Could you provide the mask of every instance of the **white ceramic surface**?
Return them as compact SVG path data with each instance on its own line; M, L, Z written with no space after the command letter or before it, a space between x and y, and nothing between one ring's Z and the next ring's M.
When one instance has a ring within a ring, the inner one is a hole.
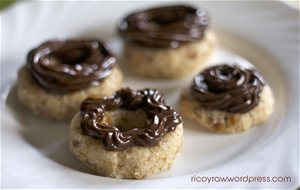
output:
M105 188L198 187L203 187L208 184L191 183L189 179L194 174L209 174L221 172L224 176L232 165L236 165L235 173L241 175L246 168L241 164L261 153L266 161L267 156L261 148L274 146L274 138L279 136L290 128L296 129L300 123L296 113L299 113L299 32L298 11L280 2L189 2L193 5L205 7L212 15L213 28L217 32L220 42L220 46L211 60L211 64L223 62L235 62L247 66L251 66L250 62L260 69L274 91L276 103L274 113L266 123L247 132L233 135L214 134L198 128L195 124L184 118L184 125L185 129L183 149L170 170L148 179L140 181L113 179L96 176L72 156L67 146L68 124L58 124L40 119L32 114L20 104L16 96L15 82L17 69L24 63L27 52L40 43L50 38L91 37L100 38L110 43L112 48L118 56L122 50L120 40L115 33L115 28L120 19L128 13L136 9L163 4L172 4L176 2L51 2L19 3L1 13L1 163L2 167L1 176L3 188L10 188ZM125 76L125 85L137 89L147 87L157 88L165 94L167 102L176 108L180 89L190 84L191 77L175 81L146 80L132 76L121 63ZM231 184L227 187L252 187L246 184ZM295 173L295 164L286 168L286 172ZM213 184L207 187L224 187L229 184ZM273 184L257 184L253 187L268 187ZM280 184L290 188L296 184L294 183ZM272 163L274 167L280 163ZM251 173L251 167L246 170Z

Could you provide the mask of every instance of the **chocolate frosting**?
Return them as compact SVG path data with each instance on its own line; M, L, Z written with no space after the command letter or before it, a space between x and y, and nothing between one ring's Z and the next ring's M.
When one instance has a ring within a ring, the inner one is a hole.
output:
M154 47L167 48L178 48L181 44L198 40L202 39L204 35L205 30L209 23L209 19L207 14L205 10L201 8L195 8L190 6L179 5L175 6L169 6L154 8L133 13L127 16L119 25L118 29L119 33L126 41L146 46Z
M82 103L80 108L82 117L81 125L82 133L96 139L99 139L106 150L113 150L119 151L124 150L131 146L135 145L149 147L157 145L161 139L169 132L175 130L177 126L182 122L179 113L174 110L165 104L163 95L156 90L152 89L147 89L135 91L127 88L118 91L111 97L101 98L103 99L87 99ZM106 123L102 122L105 112L118 109L134 110L141 109L147 114L147 124L141 128L133 128L126 131L121 131L116 126L112 126Z
M259 102L260 98L260 94L264 86L264 80L259 71L242 68L238 66L220 65L206 69L195 77L193 83L191 87L192 94L201 104L205 108L211 109L220 110L232 113L244 113L249 111L255 107Z
M83 89L89 86L95 86L100 84L102 80L109 76L112 72L112 68L116 65L116 59L112 54L105 44L97 40L69 40L65 41L59 40L52 40L44 43L29 52L27 59L27 66L32 76L39 85L49 91L63 93Z

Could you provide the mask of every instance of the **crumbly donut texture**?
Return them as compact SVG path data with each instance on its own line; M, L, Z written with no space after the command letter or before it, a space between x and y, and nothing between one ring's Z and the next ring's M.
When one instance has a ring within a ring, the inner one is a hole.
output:
M165 49L159 48L150 48L126 42L124 44L124 52L123 57L124 62L128 65L130 70L136 74L141 76L153 78L177 78L182 77L188 75L192 75L199 72L205 65L209 58L212 54L217 44L217 39L213 31L206 31L204 36L201 40L194 42L187 43L183 45L176 49L169 48Z
M258 104L255 108L246 113L232 113L221 111L204 109L190 93L190 91L186 89L182 92L179 104L180 108L181 114L190 119L196 122L201 126L206 128L213 132L228 133L236 133L248 130L252 127L265 121L266 121L273 111L274 100L272 92L269 86L265 86L262 91L260 102Z
M21 102L27 107L32 110L35 114L47 119L58 121L70 121L77 112L82 101L88 97L92 97L97 98L111 95L122 86L123 76L119 68L115 67L111 75L105 79L100 85L93 87L89 87L85 89L68 93L61 94L53 93L47 91L38 85L30 75L30 74L24 65L18 72L18 96Z
M166 170L170 168L181 148L183 139L183 129L182 124L178 125L175 131L171 131L162 138L158 145L152 147L132 146L123 151L109 151L104 149L101 143L101 141L82 134L80 125L81 119L81 115L78 113L73 119L71 123L69 144L72 154L99 175L116 178L139 179L145 178ZM119 112L119 110L110 113L103 119L116 122L127 122L144 123L137 118L132 121L127 120L125 121L116 121L124 118L124 112ZM139 110L134 113L139 114ZM130 119L131 117L125 117L125 118Z

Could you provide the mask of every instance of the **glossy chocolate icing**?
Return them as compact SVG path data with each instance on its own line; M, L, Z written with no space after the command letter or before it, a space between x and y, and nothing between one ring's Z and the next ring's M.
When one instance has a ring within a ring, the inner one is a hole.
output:
M52 40L44 43L30 52L27 57L27 67L30 71L31 75L40 86L49 91L61 93L79 90L86 88L90 86L95 86L100 84L102 80L109 76L112 72L112 68L116 65L116 59L112 54L105 44L97 40L68 40L64 41L60 40Z
M119 33L126 41L138 44L145 46L165 48L175 48L179 47L183 43L191 42L202 39L204 35L205 30L209 23L209 19L207 14L205 10L201 8L195 8L190 6L179 5L175 6L170 6L154 8L133 13L127 16L119 25L118 29Z
M260 99L260 94L263 88L265 83L263 78L259 72L255 70L246 69L238 66L220 65L206 69L195 77L193 83L191 87L191 93L201 104L205 108L224 111L232 113L245 113L253 109L259 103Z
M137 145L140 146L151 147L157 145L161 139L169 132L175 130L178 125L182 122L179 113L175 111L172 107L168 106L164 103L164 97L157 90L149 89L134 91L128 88L117 91L112 97L110 97L99 99L87 99L82 103L80 108L82 117L81 125L82 133L96 139L101 140L103 146L106 150L121 151L126 149L131 146ZM107 123L101 122L103 120L105 112L118 109L133 110L143 109L147 116L146 124L140 128L134 128L124 131L122 131L118 128Z

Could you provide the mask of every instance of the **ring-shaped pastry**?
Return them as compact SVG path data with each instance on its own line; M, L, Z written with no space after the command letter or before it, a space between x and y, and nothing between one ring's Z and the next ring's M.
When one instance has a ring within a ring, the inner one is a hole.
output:
M183 128L180 115L171 107L165 104L163 96L157 90L151 89L147 89L134 91L127 88L116 92L113 96L100 99L87 99L81 105L81 111L72 119L70 130L69 146L73 155L99 175L117 178L128 178L141 179L155 174L170 168L181 148L183 137Z
M274 108L274 99L272 91L270 87L265 81L262 75L258 70L245 68L240 66L223 64L207 68L195 76L190 87L182 91L179 104L181 112L184 116L196 122L200 126L208 129L214 132L229 133L236 133L248 130L252 127L264 122L269 118Z
M88 97L98 98L111 95L120 88L123 81L123 77L122 72L118 69L116 59L106 44L98 40L88 39L83 40L71 39L67 40L50 40L43 43L29 52L26 65L21 68L18 73L18 97L22 103L36 114L44 118L59 121L70 121L78 110L81 102Z
M125 17L120 23L118 27L118 32L124 41L123 61L127 64L130 70L134 73L141 76L153 78L177 78L197 73L203 68L214 51L217 44L217 40L213 31L209 29L210 21L208 14L203 8L184 5L176 5L172 6L157 7L134 12Z

